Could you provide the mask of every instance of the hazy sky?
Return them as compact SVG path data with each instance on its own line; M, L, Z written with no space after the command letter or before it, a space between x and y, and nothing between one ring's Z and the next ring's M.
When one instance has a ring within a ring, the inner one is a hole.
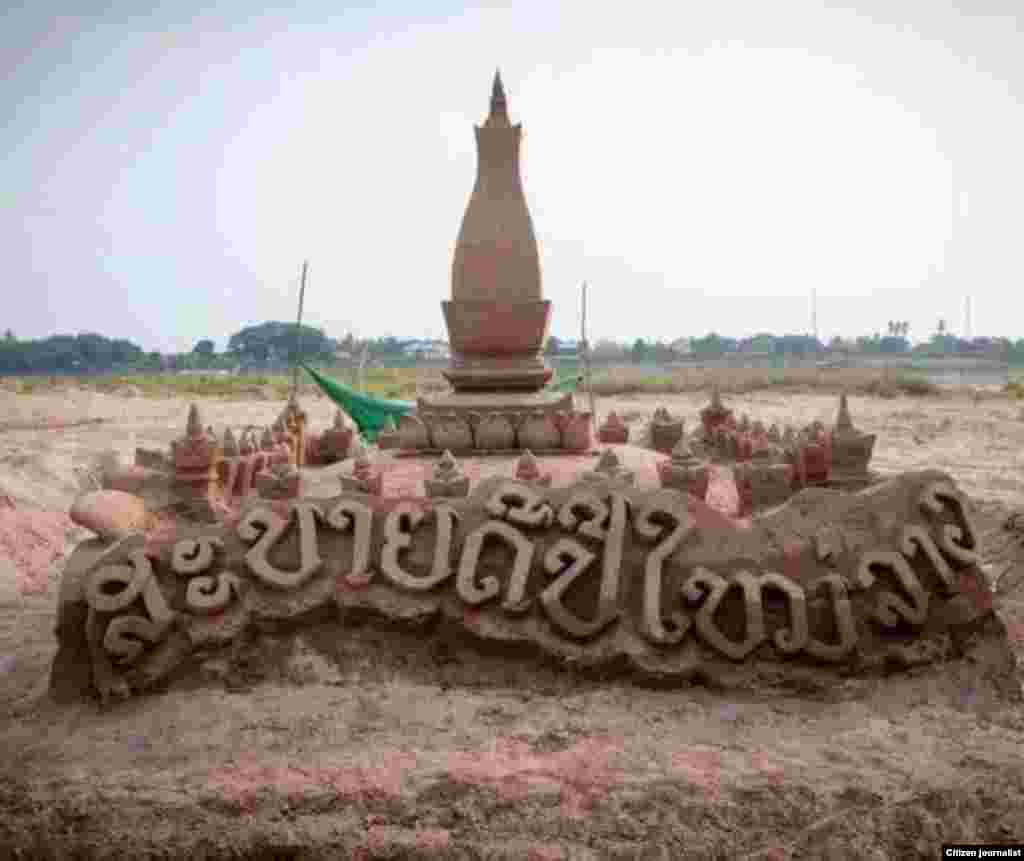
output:
M513 121L524 125L523 176L541 250L545 294L554 303L553 334L574 338L579 330L579 284L590 282L589 332L592 338L809 330L814 287L822 337L884 330L887 319L908 319L912 337L927 337L942 316L959 332L966 294L974 297L974 334L1024 336L1024 14L1021 2L877 2L845 6L806 2L540 2L475 8L443 3L300 3L293 9L181 0L141 14L137 3L63 5L36 0L0 15L0 122L4 301L0 324L24 338L84 330L133 339L148 349L188 349L204 335L219 343L246 324L294 317L301 261L310 259L306 319L333 335L445 336L440 302L449 296L451 253L476 170L473 125L484 120L494 68L500 65Z

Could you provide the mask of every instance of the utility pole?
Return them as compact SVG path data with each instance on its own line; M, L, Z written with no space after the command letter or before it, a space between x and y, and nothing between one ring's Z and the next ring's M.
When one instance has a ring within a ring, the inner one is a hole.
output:
M812 288L811 303L811 323L812 333L816 343L818 340L817 305L816 304L816 288Z
M585 384L590 408L592 424L596 435L597 422L595 405L590 376L589 345L587 338L586 319L587 299L587 283L583 281L582 290L581 329L581 341L580 345L583 361Z
M308 266L308 261L305 261L302 266L300 285L300 291L297 320L295 354L293 373L292 390L292 398L297 400L297 395L299 372L299 364L301 353L301 329L306 281Z

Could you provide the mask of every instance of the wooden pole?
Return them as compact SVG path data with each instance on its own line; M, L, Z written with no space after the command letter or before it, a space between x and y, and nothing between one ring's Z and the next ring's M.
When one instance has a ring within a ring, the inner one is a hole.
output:
M366 392L366 388L365 365L368 357L369 341L367 341L362 351L360 359L358 372L360 381L360 390L364 395Z
M596 409L593 392L591 385L589 354L590 350L586 327L587 293L587 283L583 282L582 288L581 331L581 353L583 361L585 389L587 393L591 415L592 424L596 435L597 423Z
M297 394L299 375L299 364L301 353L301 330L306 282L308 266L308 260L302 264L296 334L295 358L293 370L292 393L292 398L297 399Z

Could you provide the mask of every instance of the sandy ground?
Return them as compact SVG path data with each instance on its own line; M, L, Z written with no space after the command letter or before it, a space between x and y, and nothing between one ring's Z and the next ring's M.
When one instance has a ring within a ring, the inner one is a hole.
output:
M164 447L183 429L188 402L116 397L71 390L43 395L1 396L0 461L0 857L119 858L488 858L492 859L691 858L938 858L941 842L1024 842L1024 714L957 669L868 681L854 679L832 690L645 690L621 681L582 680L528 661L513 664L401 632L331 625L251 643L234 664L211 660L205 681L102 710L92 702L58 706L46 697L61 560L84 534L66 519L67 508L107 452L131 461L135 446ZM1022 536L1001 527L1009 511L1024 507L1024 425L1018 403L994 395L988 398L854 399L850 405L858 427L880 434L873 466L882 473L929 467L948 471L973 499L992 580L1003 578L997 605L1024 657L1024 585ZM729 405L769 423L832 421L835 397L772 392L726 398ZM682 414L693 428L703 396L602 398L599 413L613 408L638 429L659 404ZM282 402L202 402L204 421L217 427L267 423L279 413ZM314 428L326 425L333 410L326 399L305 400Z

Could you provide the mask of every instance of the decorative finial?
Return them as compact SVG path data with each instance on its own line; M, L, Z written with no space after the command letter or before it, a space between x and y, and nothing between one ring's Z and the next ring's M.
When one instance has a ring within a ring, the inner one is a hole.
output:
M484 124L485 128L497 126L508 127L510 124L507 111L507 102L499 70L495 75L493 83L489 114Z
M198 437L204 435L203 425L197 404L192 403L189 408L186 427L186 434L190 437Z
M440 478L454 475L458 468L458 464L451 451L446 449L441 456L435 468L435 477Z
M595 468L595 471L607 472L611 472L620 468L620 461L618 456L612 448L606 448L601 454Z
M855 430L852 419L849 411L846 392L840 394L839 408L836 420L836 430L842 432L847 432Z
M500 74L500 69L496 69L492 87L492 95L491 100L492 108L496 105L507 105L506 98Z
M722 402L719 386L716 384L712 387L711 398L711 406L716 410L722 410L724 406Z
M272 450L275 444L270 427L265 427L260 440L260 447L264 450Z
M536 458L530 450L526 448L520 456L517 462L515 472L515 477L519 479L529 480L537 478L540 473L539 467Z
M225 430L222 446L223 453L227 457L237 457L240 453L238 443L230 427Z
M340 430L345 429L344 418L341 410L337 409L334 416L334 421L333 425L335 429Z

